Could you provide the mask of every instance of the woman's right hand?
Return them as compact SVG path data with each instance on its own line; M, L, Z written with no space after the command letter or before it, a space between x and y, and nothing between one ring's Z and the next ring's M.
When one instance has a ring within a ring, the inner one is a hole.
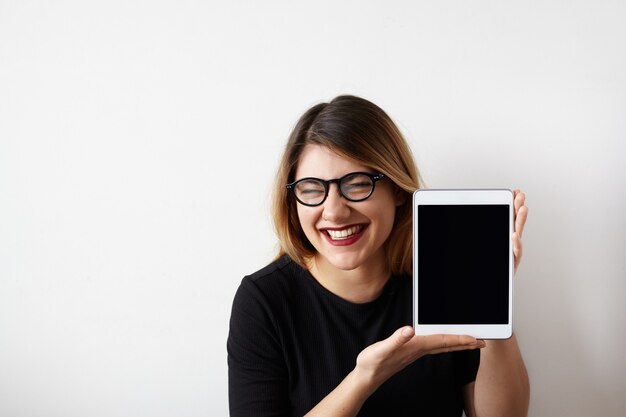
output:
M354 372L359 379L369 387L372 393L389 378L422 356L439 353L482 348L486 346L485 342L466 335L441 334L420 336L416 335L413 328L408 325L399 329L386 339L370 345L359 354Z

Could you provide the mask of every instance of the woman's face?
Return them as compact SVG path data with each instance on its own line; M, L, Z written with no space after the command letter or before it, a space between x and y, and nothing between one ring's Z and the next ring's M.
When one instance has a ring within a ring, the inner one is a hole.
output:
M360 267L380 267L385 261L383 245L389 236L393 226L396 207L401 203L399 193L394 192L394 187L389 179L384 178L376 183L374 192L367 200L357 202L348 201L340 195L337 184L330 184L328 196L321 206L310 207L297 203L297 212L304 233L317 251L316 262L320 262L341 270L353 270ZM313 177L325 180L339 178L351 172L375 172L355 161L346 159L319 145L306 145L300 157L295 176L295 180L307 177Z

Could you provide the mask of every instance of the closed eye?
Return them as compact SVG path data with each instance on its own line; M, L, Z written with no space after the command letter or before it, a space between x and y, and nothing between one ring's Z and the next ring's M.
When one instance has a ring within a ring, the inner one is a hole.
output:
M369 182L361 182L355 183L345 184L343 188L347 191L352 190L356 190L369 188L372 186L371 182L367 181Z
M299 188L298 193L304 195L313 196L321 194L324 194L324 190L322 189L300 189Z

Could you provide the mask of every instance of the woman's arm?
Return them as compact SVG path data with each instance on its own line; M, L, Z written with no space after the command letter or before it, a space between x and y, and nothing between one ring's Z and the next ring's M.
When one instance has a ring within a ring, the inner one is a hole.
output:
M271 416L288 416L290 409L289 399L286 395L288 388L288 372L284 362L281 345L272 328L271 313L260 293L251 280L245 278L238 289L233 301L227 345L229 410L230 417Z
M527 416L530 390L528 375L514 334L510 339L489 341L486 348L481 351L480 365L475 382L467 385L464 389L464 394L466 413L468 417L486 417L505 416L510 417Z
M480 348L484 347L485 343L470 336L450 335L438 335L416 336L413 329L409 325L399 329L391 336L364 349L358 356L356 366L337 387L306 415L307 417L332 415L338 417L356 416L365 401L382 383L414 361L423 356L430 354Z

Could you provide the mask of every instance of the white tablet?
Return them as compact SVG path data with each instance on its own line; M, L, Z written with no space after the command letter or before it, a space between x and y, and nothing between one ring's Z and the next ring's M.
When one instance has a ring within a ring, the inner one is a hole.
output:
M480 339L506 339L512 335L513 288L513 260L512 237L514 220L513 193L507 189L429 189L415 191L413 198L413 301L414 326L416 334L468 334Z

